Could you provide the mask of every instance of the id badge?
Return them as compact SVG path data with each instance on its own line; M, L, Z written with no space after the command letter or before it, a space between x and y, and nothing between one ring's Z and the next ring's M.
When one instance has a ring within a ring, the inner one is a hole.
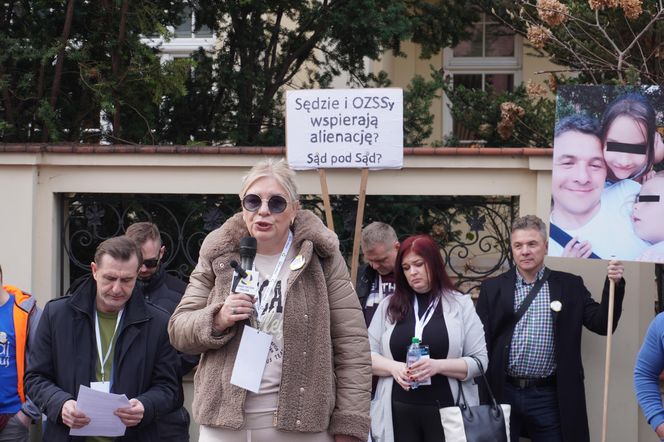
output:
M90 384L90 388L94 390L106 393L110 393L110 382L91 382Z
M421 356L422 359L429 359L430 357L430 353L429 346L420 344L420 348ZM431 385L431 379L430 377L423 380L419 381L419 386L426 385Z
M272 336L245 324L243 331L238 351L236 356L232 373L230 383L237 386L258 394L272 340Z

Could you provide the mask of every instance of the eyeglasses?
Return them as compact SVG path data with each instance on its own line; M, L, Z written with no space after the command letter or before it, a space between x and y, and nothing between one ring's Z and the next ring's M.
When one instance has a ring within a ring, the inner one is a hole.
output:
M279 195L272 195L267 202L267 205L270 212L274 214L278 214L283 212L287 209L288 202L283 196ZM245 209L250 212L256 212L261 208L263 200L261 197L255 194L248 194L242 199L242 204Z
M143 260L143 265L145 265L145 267L149 269L156 268L158 265L160 261L160 258L155 258L153 259L149 259Z

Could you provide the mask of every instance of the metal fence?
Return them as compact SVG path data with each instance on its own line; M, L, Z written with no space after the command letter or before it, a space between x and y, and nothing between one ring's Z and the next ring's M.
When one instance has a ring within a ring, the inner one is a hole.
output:
M95 249L100 242L111 237L123 234L128 226L137 221L152 221L159 226L166 251L163 262L168 271L186 280L196 264L200 247L205 236L240 209L240 202L237 195L169 195L99 194L80 193L61 195L64 220L61 241L64 259L61 269L62 292L75 279L89 272ZM449 272L462 292L474 292L484 278L502 272L511 262L509 243L509 226L518 212L518 200L514 197L393 196L392 196L367 196L365 210L365 225L372 221L382 221L392 225L401 240L410 234L429 233L439 242ZM339 236L341 253L350 261L357 205L357 196L332 195L331 200L336 232ZM306 195L301 198L302 206L313 211L324 220L323 206L319 196Z

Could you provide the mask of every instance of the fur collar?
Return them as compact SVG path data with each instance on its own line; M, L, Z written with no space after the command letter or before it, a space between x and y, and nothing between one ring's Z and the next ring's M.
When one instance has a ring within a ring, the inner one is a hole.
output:
M306 240L312 242L316 254L322 258L327 258L339 249L339 242L336 234L327 228L320 219L310 210L299 209L292 228L294 236L293 245L299 251ZM249 235L241 212L231 217L219 228L211 232L206 238L201 247L200 255L211 261L219 256L229 253L237 253L239 249L239 243L242 238Z

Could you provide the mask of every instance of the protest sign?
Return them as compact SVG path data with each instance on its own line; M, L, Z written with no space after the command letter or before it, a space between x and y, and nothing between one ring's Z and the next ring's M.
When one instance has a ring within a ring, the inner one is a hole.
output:
M558 88L552 169L552 207L550 221L549 256L664 262L664 224L660 221L664 215L664 176L661 171L664 149L660 133L664 109L664 90L658 86L562 86Z
M389 88L385 89L331 89L288 91L286 99L286 140L288 163L293 169L356 168L383 169L388 168L401 168L403 164L403 93L401 89Z

